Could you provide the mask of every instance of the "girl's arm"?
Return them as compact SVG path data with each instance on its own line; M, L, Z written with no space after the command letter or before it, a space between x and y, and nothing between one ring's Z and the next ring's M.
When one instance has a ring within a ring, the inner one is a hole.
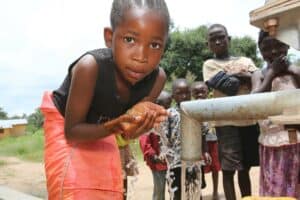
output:
M294 66L295 65L291 65L287 68L289 69L287 70L290 75L292 75L294 82L297 88L300 88L300 67Z
M111 121L108 127L104 127L104 124L92 124L86 123L86 119L94 93L94 91L98 74L98 66L94 57L90 55L86 55L79 60L77 64L73 67L72 71L72 75L70 89L68 98L66 106L65 119L65 137L69 140L86 141L93 140L105 137L111 134L121 128L120 122L126 121L131 122L135 120L134 118L128 115L123 115L118 118Z
M265 77L263 77L261 69L254 72L251 79L252 85L252 89L251 93L257 93L269 91L271 90L272 82L273 78L275 77L274 73L272 69L267 69L267 71Z

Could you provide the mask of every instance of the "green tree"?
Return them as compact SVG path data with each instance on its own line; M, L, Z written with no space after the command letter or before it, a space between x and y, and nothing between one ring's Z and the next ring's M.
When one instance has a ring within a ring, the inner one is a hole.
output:
M248 36L243 36L245 37L233 37L231 41L230 51L231 55L238 56L243 56L251 58L253 60L257 67L261 67L263 62L262 59L257 56L257 45L255 41L255 40Z
M7 114L3 109L4 108L0 107L0 119L8 119L8 115Z
M165 70L167 74L169 79L173 77L186 77L189 73L195 76L195 80L203 80L202 73L202 66L205 60L213 57L213 55L208 48L207 43L207 33L208 29L207 26L201 26L194 29L189 29L182 31L175 29L170 33L170 36L166 46L165 54L160 64ZM260 58L257 57L257 47L255 42L252 38L245 36L247 37L236 38L232 38L230 49L231 55L240 56L246 56L252 58L256 65L260 67L262 62Z
M182 31L176 30L171 33L166 49L164 56L161 62L161 65L165 70L169 78L172 74L177 77L184 77L190 72L195 75L197 79L202 80L202 68L203 62L207 59L212 57L212 53L208 49L206 43L207 26L201 26L199 28Z
M29 115L27 119L28 121L28 126L27 130L30 132L34 132L41 128L43 124L44 120L44 118L40 110L41 109L35 109L35 112Z

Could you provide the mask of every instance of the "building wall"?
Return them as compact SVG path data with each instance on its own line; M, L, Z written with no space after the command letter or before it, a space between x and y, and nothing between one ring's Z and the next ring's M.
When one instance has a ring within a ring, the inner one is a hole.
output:
M12 129L10 131L10 135L13 136L17 136L24 135L25 133L26 127L25 123L24 125L13 125Z
M10 135L10 128L0 128L0 139L1 139Z

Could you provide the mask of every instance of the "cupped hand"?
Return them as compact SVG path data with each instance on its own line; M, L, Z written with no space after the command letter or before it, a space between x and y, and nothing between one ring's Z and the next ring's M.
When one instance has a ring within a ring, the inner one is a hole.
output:
M140 102L132 107L132 108L128 110L127 114L133 117L135 117L136 121L127 123L129 122L122 123L122 128L124 132L122 137L129 138L135 138L144 133L155 127L159 126L160 123L166 120L168 114L166 110L161 106L158 105L151 102Z
M140 119L137 118L131 115L128 114L124 114L115 119L105 122L103 125L106 130L107 131L113 134L121 134L124 130L124 129L123 123L138 123Z

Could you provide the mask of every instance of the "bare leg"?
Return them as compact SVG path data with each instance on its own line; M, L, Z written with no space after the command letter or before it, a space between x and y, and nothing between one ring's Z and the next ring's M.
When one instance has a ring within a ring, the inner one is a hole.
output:
M128 190L127 185L127 179L124 179L123 182L124 187L123 198L125 200L127 199L127 188Z
M223 186L226 199L227 200L236 200L236 198L234 186L234 182L233 178L235 171L232 171L222 170L223 176Z
M239 171L238 172L238 180L241 193L242 197L249 196L251 195L251 184L249 175L249 171L250 169L249 168Z
M218 178L219 172L217 171L212 171L213 188L213 198L211 199L216 200L218 199Z

